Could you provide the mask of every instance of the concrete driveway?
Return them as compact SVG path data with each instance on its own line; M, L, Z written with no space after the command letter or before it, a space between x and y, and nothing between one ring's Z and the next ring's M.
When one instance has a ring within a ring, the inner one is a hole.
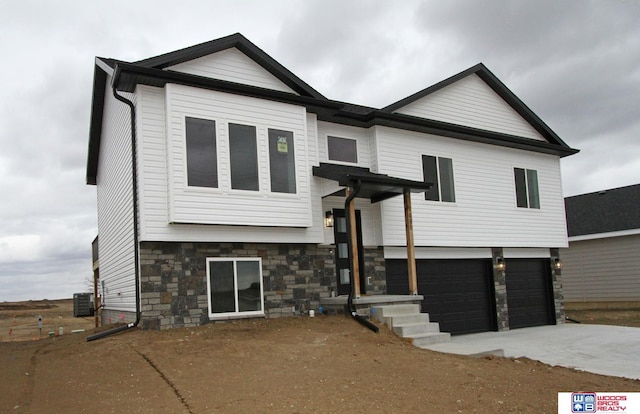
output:
M524 357L550 364L606 375L636 379L640 379L640 328L598 325L565 323L560 325L526 328L503 332L490 332L457 336L453 336L450 343L431 345L425 348L441 352L475 356L487 354L501 355L507 357Z

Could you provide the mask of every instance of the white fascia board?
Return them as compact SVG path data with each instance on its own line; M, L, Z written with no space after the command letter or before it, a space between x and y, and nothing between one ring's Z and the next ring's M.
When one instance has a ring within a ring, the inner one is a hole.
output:
M618 237L628 236L640 234L640 229L630 229L632 230L627 230L612 232L599 233L595 234L591 234L576 236L569 237L568 240L569 242L589 240Z
M415 259L480 259L491 258L491 248L468 248L446 247L419 247L415 247ZM384 246L384 259L407 259L407 248L404 246Z
M114 76L113 75L114 70L107 64L99 58L97 57L96 56L95 61L96 66L100 67L102 70L110 76Z
M503 257L515 259L516 258L548 258L551 256L549 248L506 248L506 246L503 250Z

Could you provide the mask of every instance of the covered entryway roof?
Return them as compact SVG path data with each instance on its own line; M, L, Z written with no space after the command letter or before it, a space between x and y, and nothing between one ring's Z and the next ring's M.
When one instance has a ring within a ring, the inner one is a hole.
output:
M368 168L324 163L320 163L320 166L313 166L313 175L322 178L337 181L340 186L351 187L353 183L360 182L360 190L357 197L370 199L373 204L398 195L402 195L408 192L424 192L431 188L433 184L426 182L409 180L390 176L385 174L373 173Z
M360 298L360 290L357 240L355 221L355 207L353 202L355 197L368 198L374 203L399 195L403 194L407 252L407 263L410 295L418 295L417 286L414 241L413 232L411 200L410 192L425 192L432 187L432 183L409 180L371 172L368 168L322 163L318 166L313 167L313 176L333 180L338 182L340 186L346 187L345 192L346 197L345 208L347 212L347 232L349 241L350 277L353 292L356 298Z

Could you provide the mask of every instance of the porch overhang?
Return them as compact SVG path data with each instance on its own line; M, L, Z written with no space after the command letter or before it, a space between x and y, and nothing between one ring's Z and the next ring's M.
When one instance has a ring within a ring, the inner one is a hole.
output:
M355 210L354 197L369 198L372 203L382 201L398 195L403 195L407 252L408 272L410 295L418 295L413 229L411 199L410 193L424 192L432 187L432 183L409 180L371 172L369 169L360 167L323 163L313 167L313 176L337 181L339 185L345 187L345 193L346 197L345 208L347 216L347 232L349 241L350 279L352 286L352 291L356 299L360 299L360 285L359 278L360 274L357 243L357 231L355 223Z
M368 168L324 163L320 163L320 166L313 166L313 175L322 178L337 181L340 186L347 187L352 187L354 183L359 182L361 187L357 197L370 199L372 203L379 202L398 195L402 195L409 192L419 193L429 190L433 184L426 182L409 180L372 172Z

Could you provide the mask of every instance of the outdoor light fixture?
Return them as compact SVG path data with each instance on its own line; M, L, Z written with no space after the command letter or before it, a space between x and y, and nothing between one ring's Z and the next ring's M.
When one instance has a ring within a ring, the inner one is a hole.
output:
M504 258L500 256L496 257L495 257L493 266L495 270L501 271L502 272L506 270L506 264Z
M554 270L561 270L563 266L563 264L560 258L556 256L555 255L552 259L552 266Z
M326 211L325 214L325 220L324 218L325 227L326 227L330 228L334 226L334 219L332 211Z

